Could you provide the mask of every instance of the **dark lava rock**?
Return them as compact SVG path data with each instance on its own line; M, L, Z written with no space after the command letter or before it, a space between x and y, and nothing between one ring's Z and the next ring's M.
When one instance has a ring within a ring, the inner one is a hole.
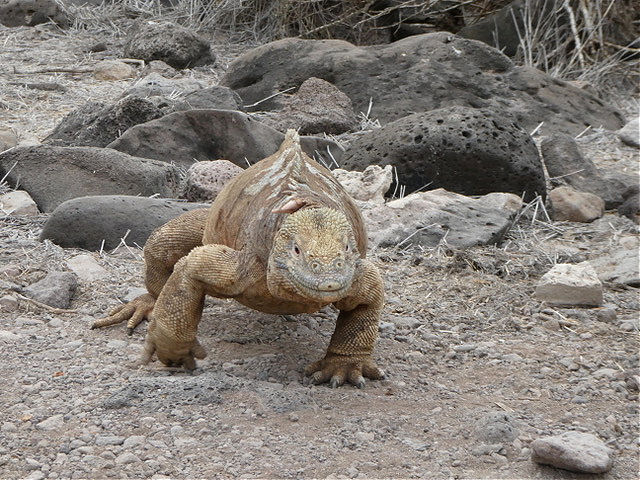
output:
M244 110L242 100L239 95L228 87L216 86L196 91L184 96L181 101L175 105L174 110L179 111L201 109L230 110L236 110L240 111Z
M604 200L606 209L613 209L622 203L622 191L618 186L619 182L613 179L608 179L602 176L600 172L593 162L583 156L577 144L572 136L564 134L557 134L544 138L541 143L541 153L553 186L568 185L579 191L595 194Z
M161 60L175 68L180 69L213 63L215 59L210 49L209 42L180 26L169 22L159 22L150 21L137 23L128 36L124 48L124 52L127 57L142 59L148 62L155 60Z
M51 212L64 201L74 198L89 195L111 195L115 194L148 196L157 194L163 197L173 197L179 186L179 173L177 168L164 162L134 157L114 150L91 147L59 147L47 145L39 145L30 147L18 147L0 155L0 178L7 174L7 181L13 185L19 184L22 189L27 191L43 212Z
M284 139L284 134L264 124L241 112L226 110L189 110L181 112L177 112L149 122L132 127L108 147L137 156L155 159L166 162L172 162L181 167L188 168L196 161L226 159L243 168L267 157L276 152ZM301 137L302 148L307 154L325 159L330 163L326 152L328 147L336 159L341 158L342 151L339 146L330 140L317 137Z
M51 21L60 27L66 28L71 24L71 20L67 14L55 0L0 0L0 23L8 27L33 26Z
M370 116L386 123L410 114L455 105L478 108L490 107L495 111L510 114L524 128L531 132L543 120L542 132L563 132L578 134L588 125L601 126L615 131L623 125L622 115L597 97L533 68L515 66L508 57L482 42L460 38L444 32L409 37L391 44L360 47L338 40L307 40L292 38L276 41L251 50L231 63L221 83L236 90L247 106L290 87L297 87L310 77L317 77L330 82L351 99L355 111L366 112L371 99L373 104ZM281 100L275 98L258 104L260 110L277 109Z
M524 193L527 200L546 193L544 173L537 149L529 134L504 116L488 111L462 107L450 107L423 113L413 114L358 137L346 150L340 166L348 170L363 170L370 164L383 166L388 164L396 167L400 185L406 185L407 194L428 185L430 189L441 188L467 195L480 195L492 192L507 192L519 195Z
M64 248L81 248L87 250L112 249L118 246L121 239L126 235L126 244L143 247L151 232L173 218L192 210L208 208L207 204L180 202L174 200L120 195L112 196L91 196L76 198L64 202L54 210L44 226L40 237L41 241L47 239Z
M43 143L61 146L87 146L104 147L116 139L129 128L140 123L144 123L162 116L162 111L149 101L144 99L131 96L127 96L111 106L96 102L90 102L70 113L60 122L49 136L44 139Z

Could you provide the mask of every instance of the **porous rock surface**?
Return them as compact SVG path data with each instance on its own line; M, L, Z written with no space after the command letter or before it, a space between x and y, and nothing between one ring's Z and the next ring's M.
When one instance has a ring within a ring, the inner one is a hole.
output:
M196 203L180 202L174 200L120 195L108 195L106 196L91 196L76 198L63 203L53 211L42 229L40 240L47 239L64 248L81 248L87 250L114 249L119 245L122 238L126 236L125 243L129 245L142 247L153 230L175 217L193 209L208 208L209 205Z
M520 197L507 193L493 193L474 199L441 189L416 193L381 205L359 202L367 229L369 242L372 247L389 247L415 245L434 247L443 242L455 248L466 248L478 245L494 244L500 241L511 225L512 221L522 204Z
M13 185L19 183L20 187L28 192L43 212L51 212L62 202L74 198L89 195L111 195L115 194L148 196L158 194L163 197L170 197L174 195L179 183L179 173L176 167L163 162L142 158L137 158L114 150L91 147L61 147L46 145L40 145L29 147L18 147L0 155L0 179L7 173L7 181Z
M457 37L445 32L439 32L409 37L388 45L358 47L341 40L307 40L291 38L272 42L249 51L231 63L221 83L236 90L248 105L291 87L297 87L310 77L321 78L333 84L350 98L356 111L366 112L371 99L373 104L370 116L386 123L413 113L454 105L478 108L490 107L510 115L529 132L544 121L541 133L556 131L578 134L588 125L601 126L614 130L621 128L624 121L620 113L593 95L533 68L515 66L508 57L482 42ZM279 99L259 103L262 110L278 107Z
M97 102L90 102L69 113L42 142L59 146L87 146L104 147L116 139L129 128L140 123L144 123L162 116L162 111L149 101L145 99L133 96L128 96L112 104L105 104Z
M160 22L149 21L138 23L129 34L124 47L125 56L144 60L148 62L154 60L161 60L174 68L179 69L213 63L215 58L207 41L181 26L168 22Z
M192 202L211 202L216 198L227 182L243 171L242 168L226 160L215 160L209 161L198 162L192 165L187 172L185 181L181 191L180 197Z
M534 440L531 445L532 451L532 459L536 462L575 472L592 473L604 473L610 471L613 465L612 455L613 451L594 435L587 433L569 431L558 435L541 438Z
M278 112L274 126L279 130L284 131L290 128L297 129L300 134L312 134L316 133L339 134L347 132L357 127L357 119L350 98L330 83L324 80L313 77L303 81L296 93L287 100L283 108Z
M150 158L165 162L172 162L181 167L188 168L196 161L226 159L243 168L265 158L277 151L285 135L241 112L226 110L188 110L170 114L158 119L132 127L107 147L141 157ZM327 156L326 152L327 146L340 162L342 151L333 141L318 137L301 137L301 144L304 151L311 156Z
M554 134L543 139L541 143L540 148L545 165L553 186L568 185L579 191L591 193L598 196L604 200L606 209L614 208L623 202L622 192L617 186L617 182L604 177L593 162L582 154L579 147L571 135L563 134Z
M0 24L10 27L29 26L33 26L51 21L51 20L60 27L65 28L70 25L71 20L65 11L61 8L60 3L53 0L0 0Z
M430 189L441 188L467 195L481 195L493 192L508 192L520 195L524 194L526 200L546 193L544 173L537 149L529 134L511 120L494 112L458 106L454 106L407 116L358 137L346 150L340 166L348 170L363 170L370 164L383 166L389 164L396 168L400 184L406 187L407 192L413 192L428 185Z
M17 190L0 195L0 212L4 212L5 214L22 215L28 215L33 216L39 213L38 208L36 204L27 192L21 190Z

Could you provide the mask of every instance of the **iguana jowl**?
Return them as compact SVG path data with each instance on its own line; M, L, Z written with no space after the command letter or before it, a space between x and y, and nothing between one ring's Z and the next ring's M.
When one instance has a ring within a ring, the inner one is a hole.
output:
M255 164L229 182L208 210L198 210L186 213L162 226L151 235L144 248L147 293L118 308L110 316L95 322L92 328L115 324L127 320L130 331L147 316L150 320L145 345L144 360L148 362L154 353L166 365L195 369L195 358L204 358L206 354L196 337L206 295L222 298L232 298L253 309L272 314L312 313L333 302L339 311L336 326L324 358L308 366L304 372L316 383L329 382L334 387L348 382L360 387L364 386L364 377L378 379L384 376L371 357L378 332L378 324L383 304L383 283L377 268L366 259L366 236L361 215L351 199L330 172L303 153L297 132L289 130L281 147L275 154Z

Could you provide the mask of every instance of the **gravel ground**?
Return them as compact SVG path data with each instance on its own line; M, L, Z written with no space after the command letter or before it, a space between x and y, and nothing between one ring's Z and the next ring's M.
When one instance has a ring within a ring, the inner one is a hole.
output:
M322 355L334 326L335 313L329 309L314 315L298 315L290 320L249 310L231 301L207 301L198 338L210 354L193 373L136 364L142 348L145 324L129 338L123 326L91 331L89 325L142 287L141 251L133 248L90 254L107 272L98 280L80 283L68 310L54 309L23 298L19 292L52 271L68 271L67 261L83 252L36 240L47 215L30 218L0 215L0 296L12 297L0 309L0 343L5 359L0 366L0 478L309 478L591 478L532 463L528 444L540 436L571 430L596 434L614 450L614 468L599 479L637 478L639 437L638 416L638 315L638 289L606 284L604 308L549 308L532 297L537 280L557 262L575 263L638 244L638 229L628 221L611 213L591 224L548 223L522 218L501 246L454 251L444 246L435 249L381 250L370 253L385 278L387 296L376 359L389 376L362 389L306 385L301 374L304 366ZM104 57L86 53L86 47L99 39L117 45L120 37L74 30L65 35L48 27L27 29L0 29L0 112L2 123L14 129L21 141L38 141L48 134L64 114L88 100L111 101L136 81L98 82L88 74L18 73L65 66L83 68ZM580 139L586 155L608 168L637 169L637 153L616 143L609 132L595 132ZM43 91L7 85L25 79L59 83L66 91ZM202 69L187 74L214 84L218 75Z

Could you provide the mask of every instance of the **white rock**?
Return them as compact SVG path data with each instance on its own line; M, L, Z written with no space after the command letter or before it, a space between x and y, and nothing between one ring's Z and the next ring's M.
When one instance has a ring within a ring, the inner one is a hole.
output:
M36 423L36 428L41 430L50 431L60 429L64 427L64 422L63 415L58 414L50 417L44 420L37 424Z
M586 261L577 265L567 264L557 264L541 278L536 288L535 297L550 304L563 305L603 305L603 287L594 270Z
M86 254L81 254L72 258L66 262L69 269L77 275L80 279L80 280L89 282L106 278L108 276L108 272L90 255Z
M600 440L592 434L570 431L560 435L547 437L535 440L531 445L532 449L532 459L536 462L576 472L593 473L605 473L612 468L613 462L611 457L612 451Z
M116 60L106 60L99 63L94 70L94 75L97 80L120 80L135 77L136 73L135 69L126 63Z
M342 185L350 196L357 200L380 204L384 203L384 195L390 188L393 178L393 170L391 164L382 168L376 165L369 165L363 172L353 171L349 171L341 169L336 169L331 172Z
M2 152L17 145L18 141L18 137L13 129L6 127L0 127L0 152Z
M13 191L0 196L0 209L7 214L33 216L39 214L38 207L34 201L26 191L16 190L18 191Z
M630 121L621 129L617 131L617 133L622 142L630 146L640 148L640 118L636 117Z
M15 311L19 305L18 300L14 297L10 295L5 295L0 298L0 311L9 312Z
M8 331L4 330L0 330L0 342L10 343L21 339L21 335Z

